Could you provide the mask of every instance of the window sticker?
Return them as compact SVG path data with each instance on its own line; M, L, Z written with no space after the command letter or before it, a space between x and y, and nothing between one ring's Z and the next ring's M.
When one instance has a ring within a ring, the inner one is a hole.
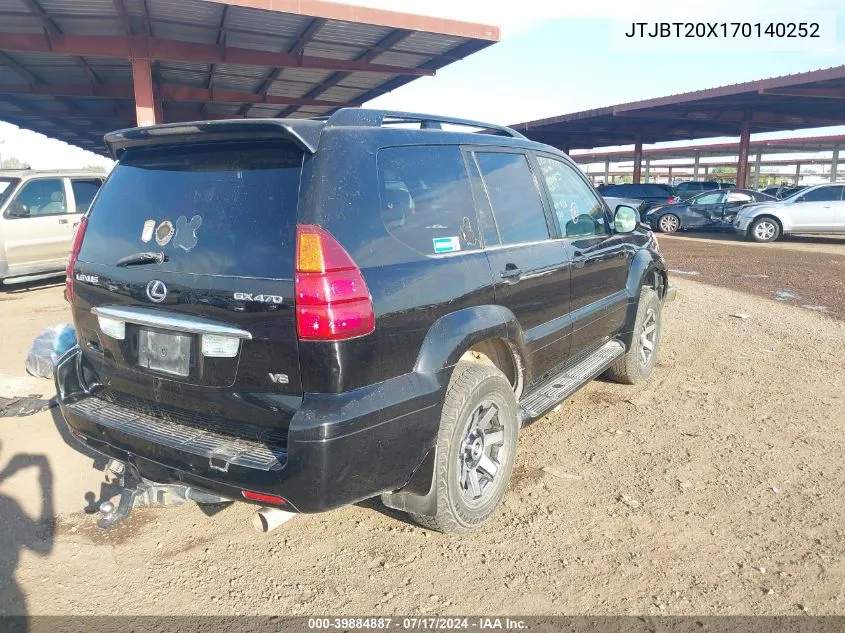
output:
M164 247L170 242L174 234L174 229L173 225L168 219L159 224L155 232L156 242L158 245Z
M450 237L433 238L434 253L445 253L459 251L461 250L460 240L458 236L454 236Z
M197 232L202 223L202 217L199 215L194 215L191 219L190 223L188 223L186 216L180 216L177 220L175 228L176 233L173 239L173 244L187 252L191 250L196 246L198 241Z
M143 228L141 236L141 240L143 243L147 243L151 241L156 224L155 220L150 219L144 222Z

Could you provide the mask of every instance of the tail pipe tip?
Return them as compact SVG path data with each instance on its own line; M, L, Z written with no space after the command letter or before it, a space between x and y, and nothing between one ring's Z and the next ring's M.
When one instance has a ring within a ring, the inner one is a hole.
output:
M296 516L296 513L285 511L277 508L263 507L253 515L252 522L253 527L259 532L264 533L269 533Z

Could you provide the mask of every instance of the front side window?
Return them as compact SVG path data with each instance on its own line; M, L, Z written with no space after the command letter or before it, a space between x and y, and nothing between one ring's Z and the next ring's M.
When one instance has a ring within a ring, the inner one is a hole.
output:
M478 249L480 245L475 208L470 182L460 148L456 146L407 146L382 149L378 155L378 167L382 222L390 234L418 252L430 255Z
M799 200L806 202L820 202L837 201L841 200L843 188L842 186L828 186L812 190L803 195Z
M481 173L487 195L491 205L502 244L514 244L545 240L550 236L545 214L537 185L530 168L527 156L521 153L495 152L477 152L475 156Z
M548 188L561 229L566 237L583 237L607 235L609 231L603 206L592 190L572 168L563 162L540 155L537 160Z
M54 215L66 213L67 208L63 183L61 179L37 179L25 183L10 206L9 210L14 217L33 217Z

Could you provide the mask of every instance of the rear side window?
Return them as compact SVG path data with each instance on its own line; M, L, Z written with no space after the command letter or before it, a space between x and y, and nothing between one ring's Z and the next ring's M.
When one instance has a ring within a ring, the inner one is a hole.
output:
M84 214L88 210L102 183L99 179L84 180L74 179L71 182L76 206L75 213Z
M460 148L456 146L407 146L379 150L378 165L382 222L389 233L418 252L429 255L479 249L480 245L475 207L469 178Z
M115 168L92 208L80 255L82 261L113 265L122 258L141 252L164 252L168 260L149 269L201 274L289 279L293 273L296 216L302 160L302 153L287 144L263 143L225 143L155 149L138 149L130 151Z
M539 192L526 155L519 153L493 152L477 152L475 155L493 212L502 244L515 244L549 239L549 231Z

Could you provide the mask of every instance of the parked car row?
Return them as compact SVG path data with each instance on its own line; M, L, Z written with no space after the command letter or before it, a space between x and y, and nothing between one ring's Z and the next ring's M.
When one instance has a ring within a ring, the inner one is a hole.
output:
M688 228L701 228L732 229L734 219L739 209L745 205L757 202L776 201L776 198L766 194L748 189L719 189L698 194L690 198L674 204L660 206L649 209L642 220L653 229L667 233L671 233Z

